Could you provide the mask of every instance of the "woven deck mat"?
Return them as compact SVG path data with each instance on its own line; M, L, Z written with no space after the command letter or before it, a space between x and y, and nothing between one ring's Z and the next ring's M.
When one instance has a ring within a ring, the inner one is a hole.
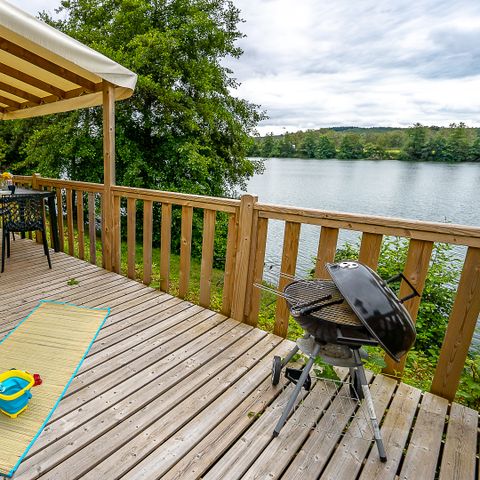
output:
M15 419L10 418L0 412L0 475L11 477L33 443L40 434L75 375L109 313L109 309L98 309L79 307L74 305L47 301L42 301L0 344L0 373L13 368L40 374L43 384L31 390L33 396L29 403L28 408Z

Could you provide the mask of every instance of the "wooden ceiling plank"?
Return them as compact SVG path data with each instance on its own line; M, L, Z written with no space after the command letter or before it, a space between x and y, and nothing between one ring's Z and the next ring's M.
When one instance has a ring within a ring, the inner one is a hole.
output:
M28 100L32 104L40 104L42 100L37 96L18 88L12 86L4 82L0 81L0 90L11 94L16 96Z
M21 81L25 83L33 86L39 89L54 95L60 99L65 97L65 91L59 88L42 81L27 74L2 63L0 63L0 72L6 75Z
M95 83L85 78L38 55L4 38L0 37L0 48L10 54L22 59L59 77L65 79L90 91L95 91Z

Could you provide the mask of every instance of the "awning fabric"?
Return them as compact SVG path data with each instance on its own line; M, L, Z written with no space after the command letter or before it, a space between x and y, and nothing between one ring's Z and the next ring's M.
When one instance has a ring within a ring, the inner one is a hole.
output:
M137 75L114 61L59 31L3 0L0 0L0 119L9 119L26 118L99 105L102 105L102 82L106 81L114 85L115 99L120 100L131 96L135 87Z

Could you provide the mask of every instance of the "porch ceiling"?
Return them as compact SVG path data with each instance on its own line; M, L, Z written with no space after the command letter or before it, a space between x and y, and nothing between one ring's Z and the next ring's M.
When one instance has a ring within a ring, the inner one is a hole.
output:
M137 79L137 75L110 59L10 4L4 0L0 0L0 119L25 118L94 106L102 104L102 86L103 80L114 85L115 100L125 99L132 95Z

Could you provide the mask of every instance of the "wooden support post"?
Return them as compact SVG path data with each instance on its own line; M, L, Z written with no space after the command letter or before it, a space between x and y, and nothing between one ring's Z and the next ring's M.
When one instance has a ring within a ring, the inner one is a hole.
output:
M105 268L110 271L112 270L113 258L113 229L113 196L110 188L115 184L115 109L114 86L104 80L103 85L103 141L104 163L104 187L103 204L104 212L102 229L104 234L104 258Z
M480 311L480 248L470 247L468 250L453 307L450 316L448 325L430 392L453 401L460 379Z
M235 266L235 280L231 313L231 317L239 321L243 322L246 314L245 309L248 275L248 270L250 263L250 257L255 204L258 200L257 196L246 194L241 197L237 243L237 250Z

